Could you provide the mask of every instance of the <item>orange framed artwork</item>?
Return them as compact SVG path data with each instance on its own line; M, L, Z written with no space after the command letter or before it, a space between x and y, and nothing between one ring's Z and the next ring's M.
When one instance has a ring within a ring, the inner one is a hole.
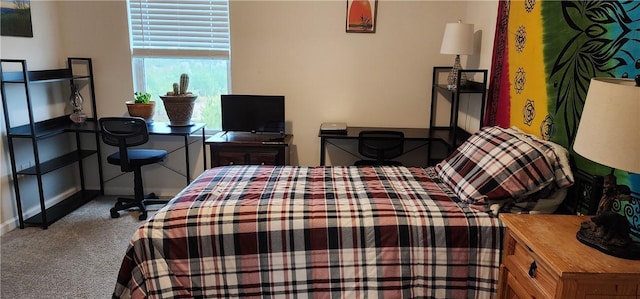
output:
M361 33L375 33L376 26L377 4L378 0L347 0L346 27L346 32Z

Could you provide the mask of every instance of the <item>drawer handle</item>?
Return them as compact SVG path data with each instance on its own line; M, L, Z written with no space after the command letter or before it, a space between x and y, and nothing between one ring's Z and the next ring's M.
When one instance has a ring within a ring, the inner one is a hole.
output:
M535 278L536 274L537 266L535 261L534 260L531 264L529 269L528 274L531 278Z
M234 165L234 162L232 161L228 163L230 164L228 165Z

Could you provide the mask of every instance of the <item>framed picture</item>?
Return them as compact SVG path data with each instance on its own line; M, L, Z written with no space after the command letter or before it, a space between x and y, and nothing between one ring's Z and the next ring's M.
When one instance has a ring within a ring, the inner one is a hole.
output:
M375 33L377 10L377 4L378 0L347 0L346 25L346 32L359 33Z
M33 37L32 22L31 17L30 4L30 0L0 0L0 35L5 36Z

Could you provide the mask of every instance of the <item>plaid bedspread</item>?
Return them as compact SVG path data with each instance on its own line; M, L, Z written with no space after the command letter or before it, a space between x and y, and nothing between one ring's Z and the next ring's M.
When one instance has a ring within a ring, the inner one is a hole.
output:
M229 166L210 169L200 176L136 231L122 262L113 298L215 298L219 297L330 298L493 298L496 292L503 230L501 222L495 216L468 208L440 181L432 168L372 167Z

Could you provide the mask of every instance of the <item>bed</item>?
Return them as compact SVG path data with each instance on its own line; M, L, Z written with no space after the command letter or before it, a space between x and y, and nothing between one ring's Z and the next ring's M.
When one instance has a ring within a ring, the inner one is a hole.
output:
M295 166L227 166L208 169L139 228L132 238L121 265L113 298L214 298L218 297L339 298L493 298L496 292L504 228L496 215L501 212L535 213L552 211L560 203L564 190L574 182L566 158L566 150L513 129L490 127L476 133L442 163L428 168L393 166L372 167L338 166L315 167Z

